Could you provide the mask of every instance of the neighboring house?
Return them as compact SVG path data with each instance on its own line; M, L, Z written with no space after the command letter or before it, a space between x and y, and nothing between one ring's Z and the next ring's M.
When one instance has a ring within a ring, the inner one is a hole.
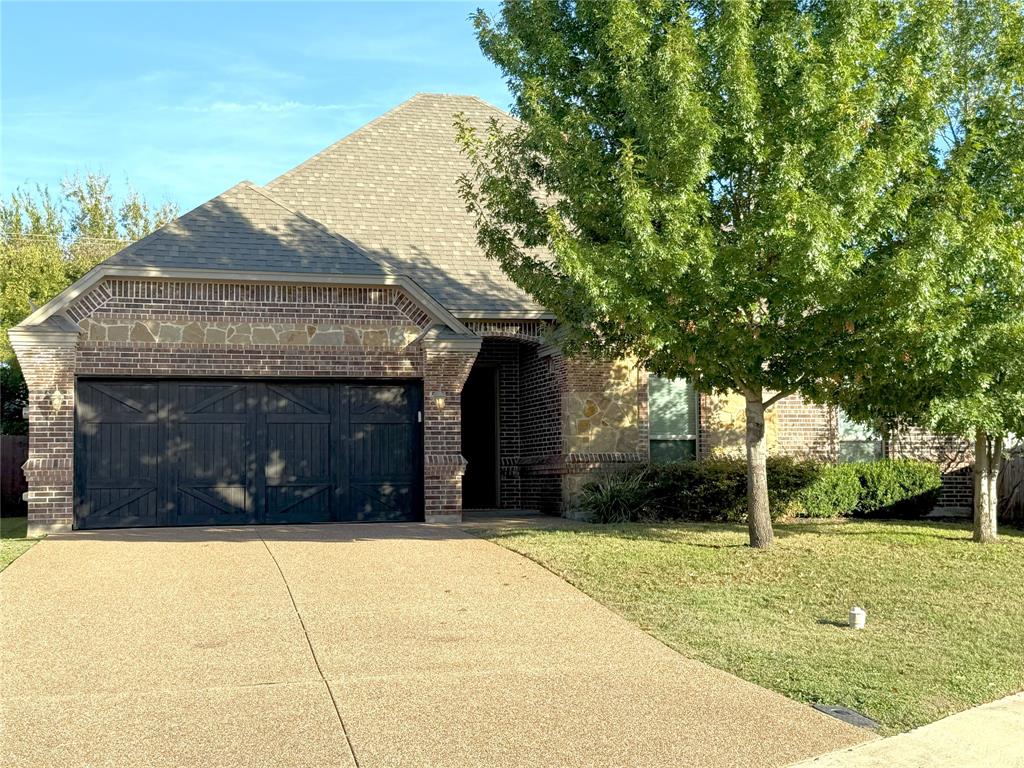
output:
M567 358L547 339L553 318L514 285L477 246L474 224L458 194L457 177L468 167L455 143L453 117L460 112L479 127L511 117L476 98L419 94L264 186L244 181L110 258L9 332L30 388L29 533L99 527L377 520L458 521L464 508L561 510L586 478L603 467L736 450L742 432L742 410L729 398L696 397L685 382L653 380L648 400L648 374L624 362L606 363ZM788 397L769 413L769 444L778 452L836 457L843 453L842 436L831 413Z

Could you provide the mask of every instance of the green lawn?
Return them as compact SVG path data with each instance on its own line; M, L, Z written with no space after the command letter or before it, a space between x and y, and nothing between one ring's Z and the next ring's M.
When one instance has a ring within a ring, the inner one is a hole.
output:
M802 701L847 705L880 722L885 733L905 730L1024 688L1024 535L1004 532L1001 543L984 547L972 544L967 526L948 524L852 521L844 522L778 524L776 546L768 553L747 548L745 527L715 524L588 526L577 529L513 529L488 531L485 536L542 564L680 652ZM849 607L859 604L868 611L867 629L858 632L845 627Z
M23 517L0 518L0 571L4 570L7 566L31 547L38 540L26 538L27 518Z

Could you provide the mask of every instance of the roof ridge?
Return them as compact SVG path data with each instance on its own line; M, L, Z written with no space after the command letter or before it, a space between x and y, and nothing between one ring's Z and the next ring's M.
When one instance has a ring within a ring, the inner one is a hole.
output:
M253 191L284 210L311 225L322 233L338 241L347 247L383 269L387 274L398 274L389 266L376 258L362 247L313 218L285 204L272 195L270 191L261 186L249 181L245 181L236 186L244 184Z
M510 113L496 106L473 94L455 94L439 92L418 92L346 135L270 181L264 187L270 188L297 173L306 166L332 151L339 146L400 111L415 102L427 97L441 97L473 100L486 107L510 118L515 119Z

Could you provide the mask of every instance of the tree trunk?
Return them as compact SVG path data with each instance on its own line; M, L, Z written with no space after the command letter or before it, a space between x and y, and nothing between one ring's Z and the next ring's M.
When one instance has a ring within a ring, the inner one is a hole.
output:
M997 538L997 518L998 496L997 484L1002 452L1002 437L990 437L983 429L977 428L975 444L974 485L974 525L973 540L980 543L994 543Z
M750 546L761 549L768 549L773 541L773 532L769 506L766 460L767 456L763 394L759 391L756 395L751 393L746 396L746 439L747 461L747 503Z

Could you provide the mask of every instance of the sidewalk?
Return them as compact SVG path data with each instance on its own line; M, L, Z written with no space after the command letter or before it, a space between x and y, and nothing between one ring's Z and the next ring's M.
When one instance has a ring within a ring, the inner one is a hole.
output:
M1024 768L1024 692L954 715L906 733L831 753L795 764L789 768Z

